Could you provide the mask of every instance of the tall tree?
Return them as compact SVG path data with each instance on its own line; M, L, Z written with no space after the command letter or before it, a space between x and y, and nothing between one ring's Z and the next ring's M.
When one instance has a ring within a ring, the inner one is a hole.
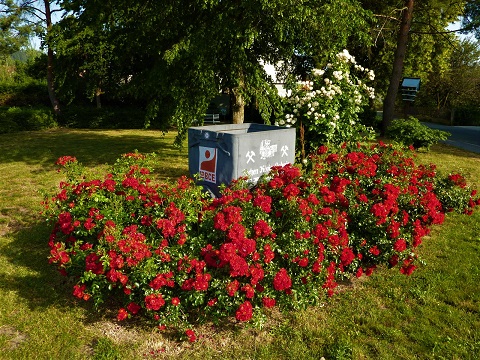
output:
M394 115L396 98L402 77L420 77L423 83L428 80L431 73L448 71L448 51L453 45L455 37L447 28L449 24L457 20L463 12L465 1L447 0L427 0L423 1L395 0L370 1L363 1L364 7L374 12L377 21L373 24L372 33L374 40L374 46L369 49L367 55L370 60L369 67L375 70L376 76L376 89L379 97L383 97L383 114L382 129L386 130Z
M381 133L384 135L394 116L395 103L399 87L400 82L402 78L404 61L407 49L408 38L413 16L414 0L405 0L404 7L402 11L401 21L398 36L397 45L395 51L390 82L384 102L383 107L383 116Z

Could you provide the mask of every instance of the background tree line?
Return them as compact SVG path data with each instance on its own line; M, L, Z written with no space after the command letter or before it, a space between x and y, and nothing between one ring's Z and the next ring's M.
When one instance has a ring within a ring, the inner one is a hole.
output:
M460 40L447 26L462 17L462 30L480 37L480 5L478 1L428 0L327 0L314 2L301 0L193 0L189 1L117 0L0 0L0 84L0 105L18 105L19 83L33 83L47 89L48 99L33 95L31 104L48 103L60 123L82 125L76 119L97 113L103 116L102 125L120 126L115 110L120 109L128 124L149 125L164 129L175 126L182 135L195 119L201 119L212 101L220 92L230 98L230 120L236 123L245 121L245 108L253 109L266 121L282 112L282 106L272 80L265 70L264 63L276 65L278 76L291 74L305 79L312 68L324 66L336 53L347 47L359 63L375 71L376 102L372 101L366 114L383 109L383 130L402 106L398 94L399 84L403 76L421 78L422 86L415 104L416 109L432 115L480 121L480 70L478 41ZM33 35L41 38L42 52L26 51ZM19 50L28 55L26 59L18 59Z

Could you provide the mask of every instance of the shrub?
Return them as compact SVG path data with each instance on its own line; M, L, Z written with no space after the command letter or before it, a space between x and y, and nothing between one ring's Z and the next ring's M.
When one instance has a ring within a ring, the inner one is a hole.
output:
M30 82L12 83L0 83L0 106L26 107L27 106L49 106L50 104L46 83L39 81L28 81Z
M100 128L107 129L126 128L130 129L137 128L143 128L145 125L145 111L136 108L106 107L98 108L90 106L75 106L71 105L63 109L59 121L62 126L73 128L85 128L96 129Z
M406 119L395 119L387 129L386 136L399 143L406 146L412 146L417 149L422 148L429 149L431 145L435 144L442 140L446 140L451 134L441 130L435 129L431 129L424 125L416 118L411 116Z
M417 266L416 249L432 225L443 223L445 211L453 210L470 213L480 202L458 174L449 175L444 181L433 166L416 166L412 158L390 146L381 143L370 147L346 146L335 151L322 147L311 157L304 171L294 166L274 167L269 175L263 176L255 187L250 188L247 179L239 179L226 188L219 199L206 198L192 180L181 178L174 184L156 184L150 180L147 165L153 158L138 154L125 154L103 178L86 179L76 159L68 155L56 162L66 170L68 180L61 183L59 193L45 200L45 215L54 227L49 241L50 262L57 265L61 273L74 279L73 295L84 300L93 300L97 306L110 298L121 304L118 309L118 321L141 314L153 319L162 329L166 324L183 328L188 339L194 342L196 335L189 326L192 321L221 319L232 315L239 321L261 321L267 309L277 306L281 309L297 309L313 305L334 294L340 279L371 274L380 264L398 268L409 276ZM451 191L463 195L442 205Z
M309 75L309 81L296 82L296 78L286 83L291 95L286 99L285 112L285 117L277 120L276 125L298 127L297 139L299 139L302 159L310 152L325 144L340 144L346 141L356 141L373 137L373 129L364 125L359 116L367 107L370 100L374 98L374 89L365 84L375 78L372 70L367 69L356 63L355 58L345 50L336 55L333 62L328 64L322 69L313 69Z
M52 110L48 108L27 108L11 107L9 108L0 108L0 133L9 133L17 131L23 131L40 130L57 127Z

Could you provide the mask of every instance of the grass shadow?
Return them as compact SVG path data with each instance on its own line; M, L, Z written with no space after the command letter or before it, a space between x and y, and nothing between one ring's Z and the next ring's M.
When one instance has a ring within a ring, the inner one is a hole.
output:
M0 247L0 251L3 257L15 271L5 271L0 274L0 287L7 291L12 291L25 300L30 310L41 308L56 307L67 311L72 307L71 287L70 280L60 275L48 262L49 249L47 244L49 237L49 228L44 224L38 223L29 227L25 227L19 230L6 235L6 238L12 240L6 242Z
M173 134L164 135L161 131L145 130L84 130L54 129L56 130L26 132L4 135L0 135L0 164L6 164L14 162L21 162L53 169L55 161L61 156L68 155L74 156L86 166L92 166L104 164L112 164L122 154L137 150L142 153L156 152L168 159L170 163L175 164L177 157L185 159L186 155L186 147L176 148L173 144ZM165 169L166 173L170 169Z

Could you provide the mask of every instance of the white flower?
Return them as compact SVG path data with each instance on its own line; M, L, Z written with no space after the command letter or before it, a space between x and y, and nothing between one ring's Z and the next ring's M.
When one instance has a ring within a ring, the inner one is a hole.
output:
M285 122L282 118L279 123L281 125L285 125Z
M345 63L351 62L353 64L357 63L356 62L354 57L349 54L348 50L344 49L344 50L336 55L338 60Z
M322 76L325 72L324 70L318 69L313 69L312 72L313 75L316 76Z

